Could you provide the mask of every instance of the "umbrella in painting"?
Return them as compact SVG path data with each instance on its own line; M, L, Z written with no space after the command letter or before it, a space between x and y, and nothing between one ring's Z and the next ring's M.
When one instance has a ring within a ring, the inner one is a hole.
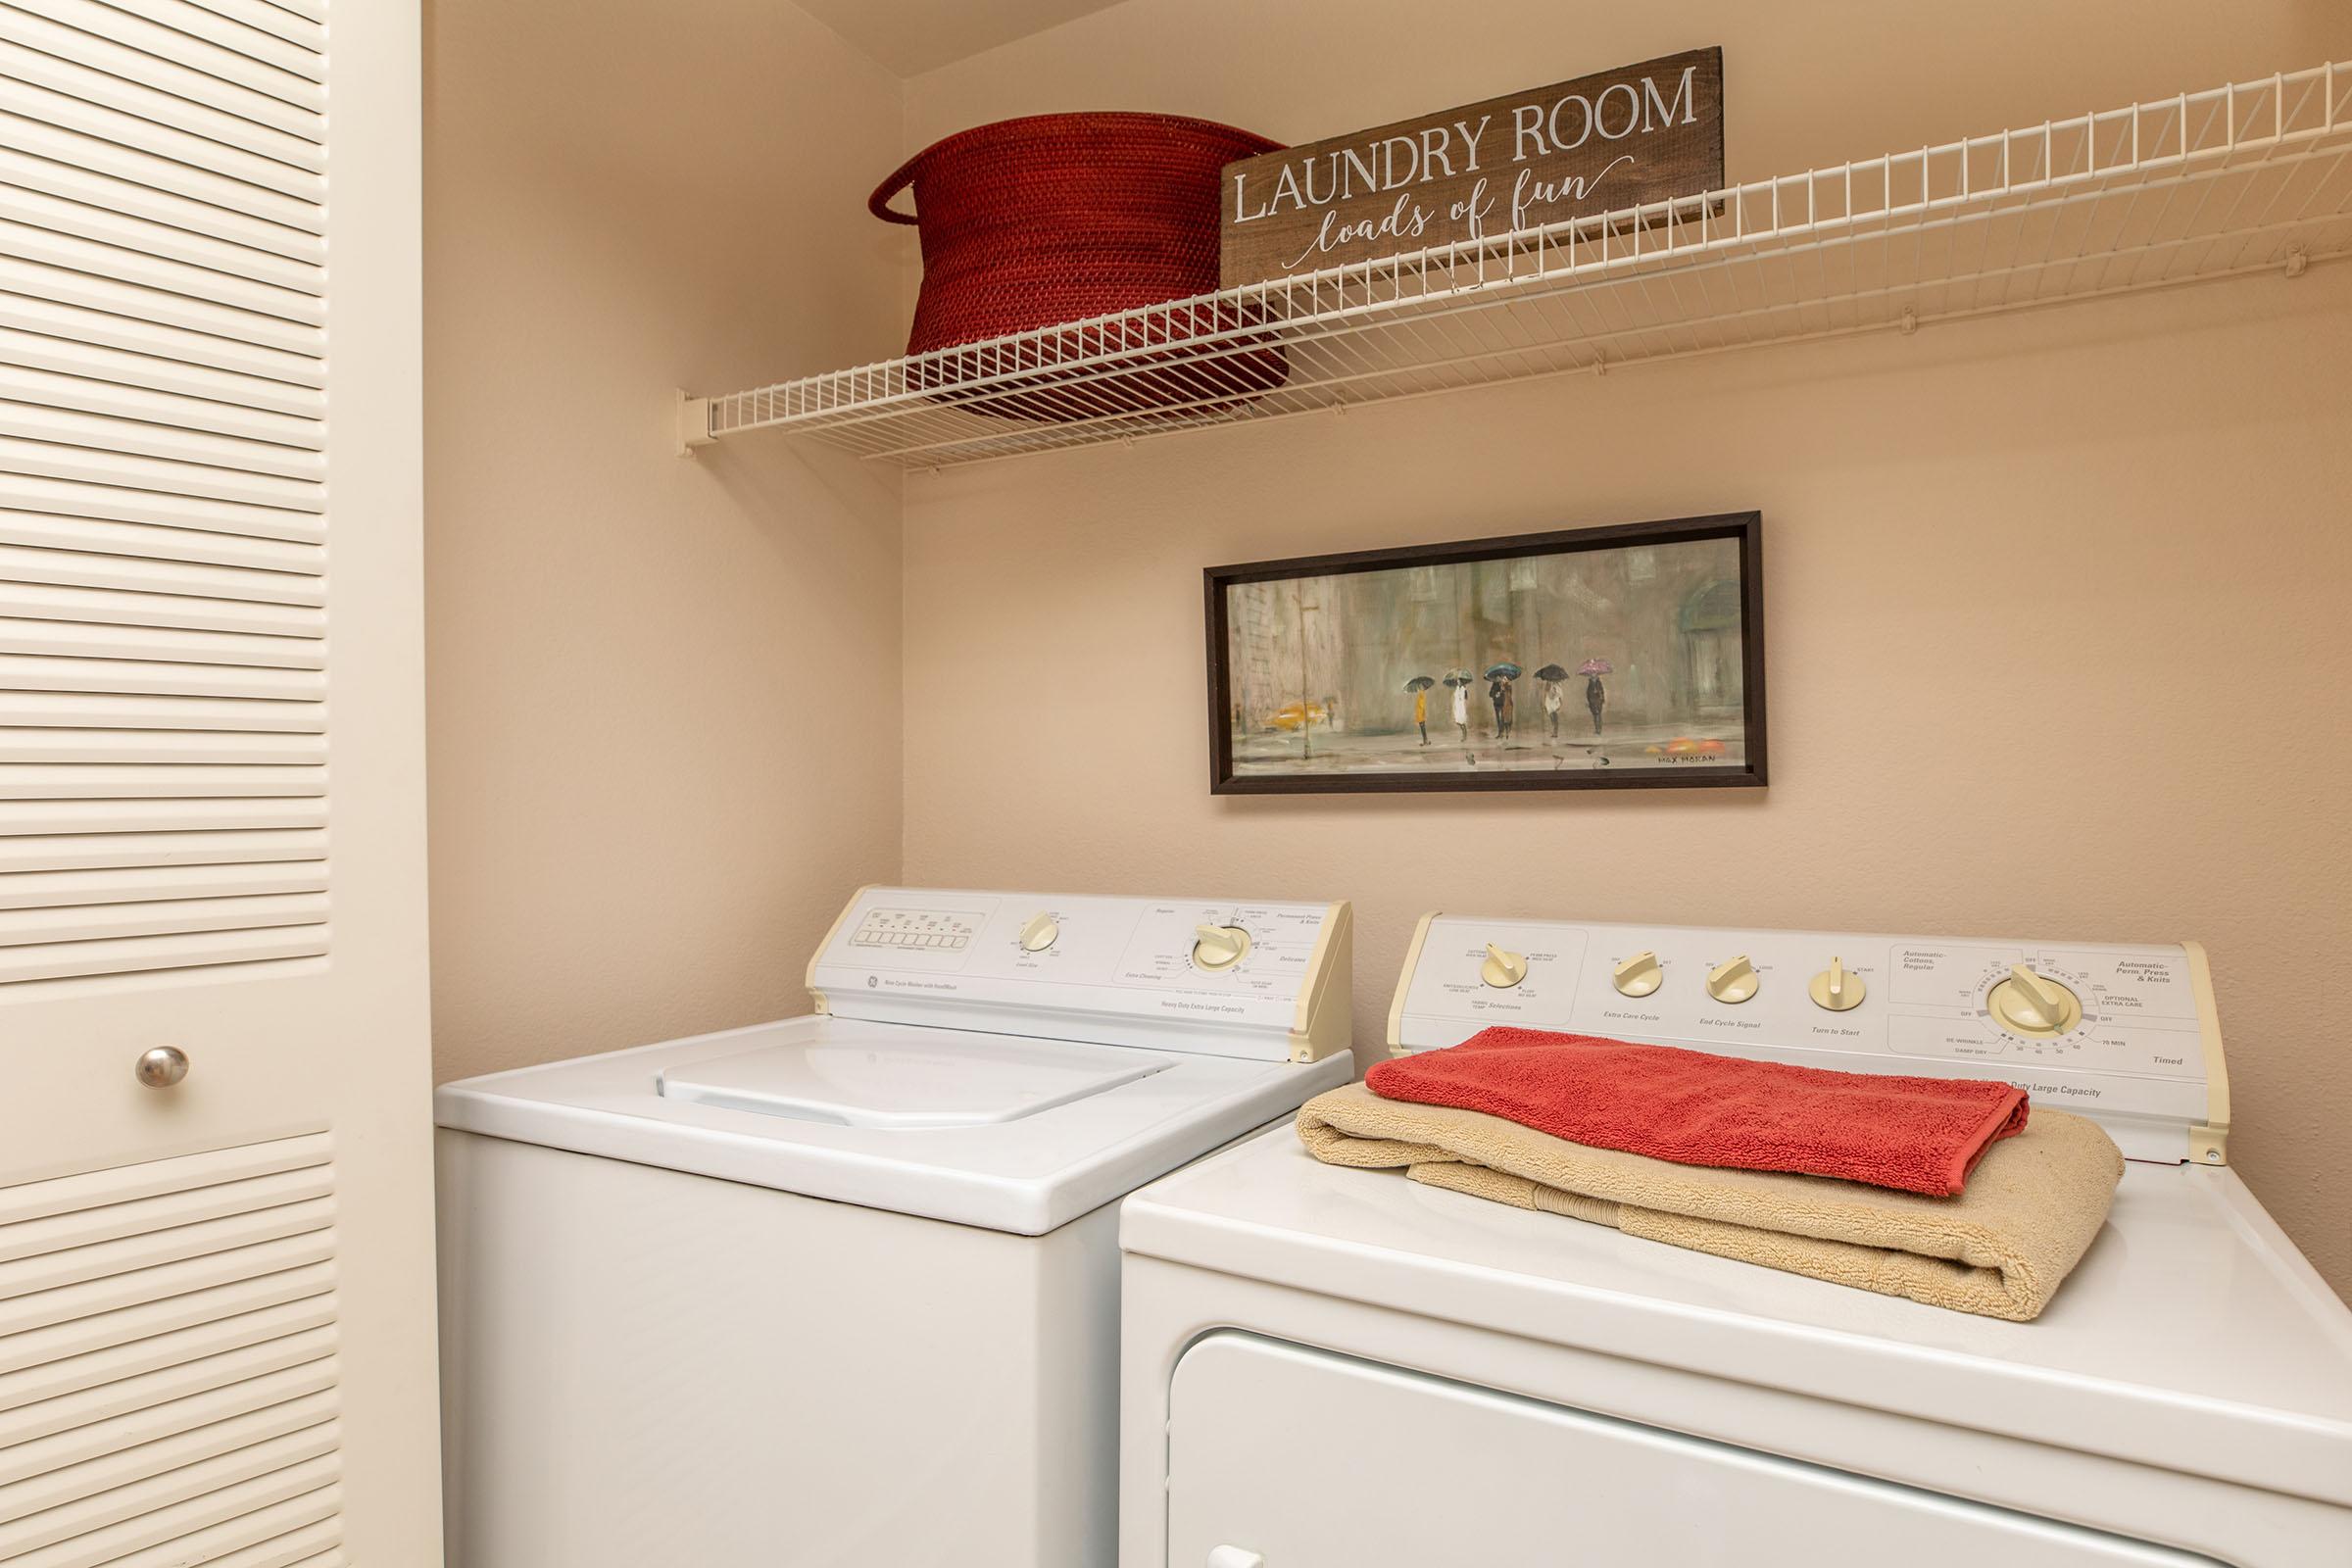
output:
M1426 675L1416 675L1405 682L1404 689L1407 693L1417 693L1431 689L1436 683L1434 679Z
M1557 682L1567 678L1569 672L1556 662L1548 662L1536 671L1537 679L1546 682Z
M1488 679L1517 679L1522 673L1521 666L1509 662L1502 662L1490 666L1486 672Z
M1589 659L1579 665L1576 673L1589 676L1613 674L1613 666L1607 659L1594 657Z
M1473 677L1458 668L1448 672L1443 679L1443 683L1449 688L1465 687L1473 683Z

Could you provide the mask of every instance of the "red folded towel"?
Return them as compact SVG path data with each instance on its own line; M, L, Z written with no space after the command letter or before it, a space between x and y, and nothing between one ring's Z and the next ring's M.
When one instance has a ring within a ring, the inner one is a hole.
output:
M2007 1083L1850 1073L1722 1056L1701 1052L1512 1027L1492 1027L1459 1045L1380 1063L1365 1076L1368 1088L1383 1098L1485 1112L1576 1143L1693 1165L1812 1174L1934 1196L1956 1195L1990 1144L2024 1130L2030 1112L2025 1092Z

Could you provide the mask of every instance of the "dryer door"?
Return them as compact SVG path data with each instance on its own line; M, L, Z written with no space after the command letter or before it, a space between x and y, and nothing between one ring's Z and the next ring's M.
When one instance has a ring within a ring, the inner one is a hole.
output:
M1916 1568L2185 1568L2211 1559L1835 1470L1227 1330L1204 1338L1184 1355L1173 1376L1168 1454L1168 1563L1177 1568L1423 1568L1430 1563L1665 1563L1751 1568L1817 1568L1824 1563L1897 1562ZM1337 1434L1339 1441L1300 1441L1307 1432Z

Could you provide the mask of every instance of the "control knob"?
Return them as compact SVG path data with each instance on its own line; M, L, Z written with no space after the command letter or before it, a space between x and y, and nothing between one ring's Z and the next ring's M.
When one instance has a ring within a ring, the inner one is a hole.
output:
M1986 997L1987 1009L1999 1028L2023 1038L2048 1038L2066 1033L2082 1021L2082 1012L2080 1001L2072 990L2021 963L2012 966L2008 977L1996 983Z
M1527 976L1528 964L1525 956L1503 950L1491 943L1486 946L1486 957L1479 972L1483 981L1490 988L1506 989L1517 985Z
M1024 952L1036 954L1051 948L1057 939L1059 932L1058 923L1051 913L1041 912L1032 916L1022 927L1018 935L1018 944Z
M1212 971L1226 969L1239 962L1250 949L1249 932L1238 926L1203 924L1197 927L1197 940L1192 951L1193 961L1200 968Z
M1755 996L1760 986L1760 978L1746 955L1739 955L1714 967L1708 972L1704 984L1707 994L1716 1001L1729 1004L1741 1004Z
M1617 962L1612 971L1612 982L1619 993L1631 998L1640 998L1651 995L1659 989L1663 980L1662 966L1654 952L1645 950Z
M1865 998L1866 988L1861 978L1845 968L1838 956L1832 956L1828 968L1814 975L1809 986L1809 994L1815 1004L1827 1010L1841 1012L1857 1007Z

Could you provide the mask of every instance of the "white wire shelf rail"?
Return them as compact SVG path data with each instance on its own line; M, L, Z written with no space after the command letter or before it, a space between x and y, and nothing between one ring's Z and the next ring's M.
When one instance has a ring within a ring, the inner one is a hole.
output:
M679 398L681 450L755 430L781 429L910 467L936 466L1438 393L1445 390L1984 315L2308 264L2352 254L2352 61L1731 187L1720 192L1469 241L719 396Z

